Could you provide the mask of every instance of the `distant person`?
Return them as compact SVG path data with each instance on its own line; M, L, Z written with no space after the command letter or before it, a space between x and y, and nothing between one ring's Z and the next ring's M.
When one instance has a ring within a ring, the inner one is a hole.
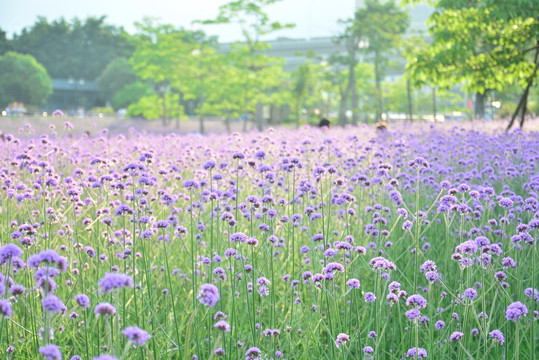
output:
M377 123L376 122L376 127L377 131L383 132L383 131L387 130L387 123L385 121L381 121Z
M331 124L330 122L327 118L324 118L320 119L319 125L318 123L319 128L323 128L325 127L329 128Z

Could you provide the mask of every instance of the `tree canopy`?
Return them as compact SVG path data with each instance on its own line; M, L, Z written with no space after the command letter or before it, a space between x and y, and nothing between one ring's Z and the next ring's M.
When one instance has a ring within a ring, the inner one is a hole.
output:
M459 83L464 84L464 90L477 93L476 99L482 102L486 92L494 89L499 91L513 84L517 84L524 90L521 102L523 112L522 121L523 123L526 99L537 74L539 43L539 21L537 3L533 1L521 0L489 0L485 1L449 0L434 1L435 11L429 19L429 32L432 37L431 45L418 52L409 64L409 68L416 84L435 84L445 89Z
M24 28L20 34L15 34L11 44L14 51L34 56L47 70L50 76L54 78L81 78L89 80L94 80L101 74L110 61L118 57L129 57L133 50L133 46L123 28L105 24L105 16L100 17L89 17L83 20L76 18L69 22L62 18L49 22L45 17L38 17L37 21L29 28Z
M52 82L45 69L35 58L29 55L20 54L13 52L9 52L0 57L0 107L3 108L12 102L21 102L28 105L37 105L43 103L52 92Z
M137 78L134 72L131 64L128 59L119 57L110 62L102 73L97 79L96 81L102 96L105 100L111 101L116 93L122 89L127 85L135 82Z

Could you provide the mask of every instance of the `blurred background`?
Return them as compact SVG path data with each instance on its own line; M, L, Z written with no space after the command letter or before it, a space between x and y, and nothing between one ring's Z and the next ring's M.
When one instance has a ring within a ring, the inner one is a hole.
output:
M239 0L235 1L207 0L196 2L164 0L144 1L117 1L17 0L0 4L0 109L4 128L20 123L21 119L41 119L60 115L81 122L91 119L116 127L155 125L162 129L179 129L190 132L261 130L269 126L299 126L318 123L322 117L337 125L368 123L462 121L503 119L523 125L526 118L535 116L539 109L537 78L539 43L539 4L535 1L517 0L473 2L460 0L417 1L351 0Z

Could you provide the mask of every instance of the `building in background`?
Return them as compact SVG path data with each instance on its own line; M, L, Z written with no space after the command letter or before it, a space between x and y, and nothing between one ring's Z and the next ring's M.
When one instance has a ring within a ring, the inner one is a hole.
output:
M76 111L80 108L87 109L102 105L103 102L100 98L99 91L96 83L90 80L69 78L70 79L52 79L52 86L53 92L49 98L47 104L43 110L52 111L56 109L61 109L65 111L73 110Z

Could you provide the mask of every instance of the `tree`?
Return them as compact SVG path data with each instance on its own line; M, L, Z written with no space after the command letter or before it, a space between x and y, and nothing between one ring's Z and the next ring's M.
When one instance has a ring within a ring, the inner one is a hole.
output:
M403 58L407 59L408 63L414 61L415 52L416 53L425 48L427 45L425 41L422 37L412 36L405 39L404 40L399 48L399 53ZM412 84L412 75L407 65L406 70L404 75L406 79L406 88L407 96L406 100L408 107L407 111L408 113L408 121L413 121Z
M416 104L415 111L417 115L426 114L430 115L434 113L433 109L432 90L427 88L412 93L408 91L408 80L406 74L390 83L383 82L385 109L390 112L403 114L408 112L408 98ZM436 91L436 113L443 113L457 111L463 112L467 110L463 105L464 101L460 93L448 91Z
M9 52L0 57L0 107L3 108L13 101L22 102L28 105L37 105L45 102L48 97L52 92L52 82L44 67L33 57L29 55L20 54L13 52Z
M151 87L150 85L141 81L136 81L126 85L121 89L115 92L112 98L111 102L114 109L126 108L130 105L139 101L143 97L148 96L152 94Z
M341 126L346 125L347 121L346 111L347 107L347 101L351 96L352 120L353 125L357 124L358 114L357 115L358 107L357 88L355 80L355 68L359 61L358 56L360 49L367 45L367 42L363 40L364 33L364 29L361 18L363 13L358 9L352 19L342 20L338 21L345 26L343 33L337 36L334 41L344 45L346 49L346 55L336 55L332 57L332 62L337 62L347 67L348 76L344 85L340 90L341 95L338 116L338 121Z
M184 100L192 100L195 104L196 114L199 120L199 133L205 133L204 121L204 117L208 108L204 107L208 94L212 90L209 88L219 86L219 78L224 75L220 72L224 65L224 60L222 55L217 53L215 49L205 44L195 44L183 62L183 65L186 69L183 81L183 92Z
M322 96L323 91L328 84L328 75L331 70L328 64L324 62L316 64L309 60L306 61L306 62L298 66L291 75L290 88L290 94L293 99L296 121L296 127L300 127L300 116L301 110L305 107L309 108L316 107L318 110L324 107Z
M62 18L49 23L45 17L39 17L32 27L23 29L21 34L15 35L12 41L13 49L18 52L33 55L46 69L52 78L81 78L91 80L95 80L115 57L129 57L134 49L127 34L123 29L105 23L106 16L98 17L89 17L84 20L76 18L69 22Z
M4 32L0 27L0 56L4 54L9 51L12 51L12 44L7 38L5 30Z
M275 102L279 97L271 96L271 92L281 85L285 75L282 70L283 60L267 56L264 52L270 45L261 41L260 37L285 28L292 28L293 24L282 24L278 22L271 22L268 15L262 9L281 0L237 0L224 5L219 8L219 13L216 19L200 21L204 24L225 24L236 23L240 26L244 40L233 45L228 55L229 60L237 69L238 76L237 80L245 86L243 92L241 113L251 112L255 113L257 128L261 131L264 127L264 119L262 115L262 104ZM244 131L246 128L246 122L244 122Z
M475 117L484 117L484 96L490 90L501 90L516 83L523 89L522 95L508 128L509 129L517 116L521 115L520 125L523 125L527 107L527 101L530 89L536 80L539 66L539 19L537 15L537 5L532 1L510 0L469 1L465 0L439 0L434 2L435 11L431 17L429 31L433 40L430 46L417 54L415 60L409 64L416 84L423 84L434 81L442 88L448 88L455 84L463 84L465 90L475 93Z
M133 70L131 63L125 58L116 58L110 62L101 74L96 80L96 82L100 91L101 95L105 100L110 101L114 98L115 93L121 90L127 85L135 82L137 78Z
M215 76L220 73L214 68L210 69L205 66L202 71L201 66L209 61L205 56L211 57L216 56L211 46L215 46L216 42L215 38L206 36L202 31L189 31L182 28L176 29L170 25L157 25L150 19L145 19L144 23L138 23L137 47L130 60L136 75L140 78L152 84L153 91L159 100L161 107L160 115L165 126L171 119L172 112L177 115L181 114L181 107L184 100L194 100L201 101L204 95L203 86L199 82L204 82L208 76ZM140 98L144 105L149 103L146 98ZM203 131L203 124L201 119L201 128ZM177 102L170 101L173 97Z
M383 103L382 82L385 76L385 70L388 65L387 53L397 48L402 36L408 27L409 23L407 11L397 6L393 0L382 3L378 0L367 0L365 3L366 7L362 9L358 10L358 19L365 32L365 36L368 40L369 45L366 49L367 52L372 54L373 58L375 77L375 83L377 92L376 101L376 120L379 120L383 111Z
M337 42L345 45L347 55L334 57L334 60L346 66L348 70L348 78L345 86L341 92L341 100L339 110L339 124L346 125L346 103L349 96L351 101L352 117L352 123L356 125L358 117L358 100L355 71L357 65L359 61L358 56L361 51L372 54L373 58L376 89L375 101L376 105L376 119L380 118L383 111L383 100L382 84L388 64L387 53L397 47L402 35L407 29L409 20L406 11L398 7L393 0L382 3L378 0L366 0L365 7L357 10L352 18L340 22L345 25L344 32L336 38Z

